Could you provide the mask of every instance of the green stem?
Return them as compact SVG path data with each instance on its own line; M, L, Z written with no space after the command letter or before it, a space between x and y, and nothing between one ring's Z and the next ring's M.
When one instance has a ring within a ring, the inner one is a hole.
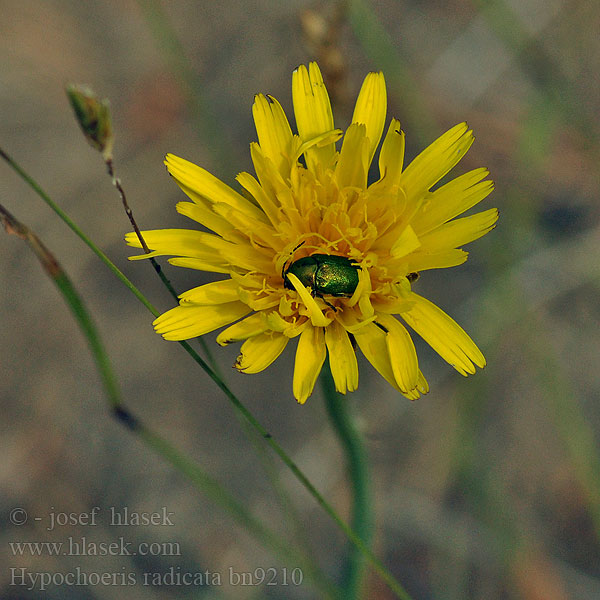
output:
M351 483L353 500L351 526L366 547L370 547L373 535L374 524L368 467L368 459L362 439L349 410L349 399L336 391L328 361L326 362L321 375L322 386L325 398L326 409L332 425L346 454L348 477ZM344 598L349 600L362 598L361 590L366 568L365 555L354 546L350 546L346 564L344 568L343 579Z

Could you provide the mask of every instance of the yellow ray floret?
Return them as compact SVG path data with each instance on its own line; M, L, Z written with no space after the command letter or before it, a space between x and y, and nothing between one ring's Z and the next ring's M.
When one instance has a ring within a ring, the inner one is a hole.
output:
M444 312L431 302L420 296L413 294L415 303L410 310L401 314L402 318L437 352L450 364L463 375L475 373L475 366L484 367L486 363L484 356L472 340L460 326Z
M338 321L333 321L331 325L325 329L325 341L328 353L331 370L335 385L337 391L344 394L348 391L352 392L356 390L358 386L358 366L355 352L347 332Z
M292 75L292 93L295 117L299 135L302 141L306 142L333 130L334 126L333 115L329 98L320 70L316 63L310 63L308 70L304 65L299 66ZM313 147L306 151L305 155L309 168L316 168L318 163L326 166L330 164L335 152L335 147L332 142L318 147Z
M303 330L299 338L296 354L293 382L293 389L294 395L298 402L303 404L311 394L325 359L326 355L323 327L310 327Z
M194 338L235 321L248 314L249 310L248 306L240 302L231 302L223 304L207 306L203 305L179 306L168 311L156 319L153 323L156 332L160 334L167 340L176 341Z
M293 130L283 108L274 97L257 94L251 110L258 140L249 144L255 174L240 172L236 178L242 194L197 165L168 153L165 159L167 169L190 200L177 203L178 213L207 229L166 229L141 232L150 252L130 258L134 260L166 255L172 265L223 274L219 280L195 287L179 295L179 305L154 320L154 327L166 340L185 340L224 328L216 337L220 345L243 342L235 366L243 374L259 373L274 363L292 338L297 338L292 388L297 402L304 403L311 394L326 359L337 391L344 394L358 389L358 350L394 389L413 401L430 390L421 369L412 337L414 331L461 374L468 375L485 366L485 357L467 333L440 308L413 291L420 273L461 265L469 256L463 247L491 231L499 217L495 208L463 216L490 194L494 187L485 168L475 169L439 185L471 147L474 137L466 123L460 123L439 137L405 166L405 135L396 118L386 127L387 96L383 73L369 73L362 84L347 131L336 129L327 88L316 62L296 69L292 76L292 100L297 131ZM378 178L370 184L369 175L379 145ZM134 248L143 248L138 236L129 232L125 241Z
M365 79L357 99L351 123L354 124L364 124L366 127L366 136L369 142L369 146L368 161L370 162L380 141L386 119L387 103L385 80L382 73L369 73Z
M236 362L236 368L241 372L249 374L260 372L270 366L284 350L289 340L285 335L271 332L255 336L248 339L244 342L241 348L241 353Z
M293 137L291 129L283 109L277 100L270 96L266 97L258 93L253 106L253 115L260 146L265 156L271 160L282 176L289 176L289 157L292 151L292 143Z

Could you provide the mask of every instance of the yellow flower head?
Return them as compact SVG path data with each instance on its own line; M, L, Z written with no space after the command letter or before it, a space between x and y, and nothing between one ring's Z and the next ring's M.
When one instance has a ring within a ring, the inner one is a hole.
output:
M383 133L387 104L385 82L382 73L368 73L360 90L350 127L344 132L335 128L329 98L317 63L295 70L292 79L293 102L298 134L293 133L281 105L271 96L257 95L252 109L259 142L250 144L256 177L244 171L236 177L245 194L238 193L200 167L169 154L164 164L192 202L178 202L176 210L215 233L182 228L142 232L151 253L131 258L171 255L170 264L227 275L224 279L189 290L180 296L180 304L154 320L154 327L166 340L186 340L229 325L216 339L222 345L245 340L235 366L243 373L258 373L274 362L292 338L298 338L293 383L294 397L303 404L310 395L327 354L337 391L354 391L359 383L355 344L391 385L412 400L429 390L419 367L415 348L403 321L426 340L444 359L465 376L486 364L481 352L462 328L439 308L410 289L420 271L460 265L468 255L460 247L490 232L498 217L496 208L461 218L455 218L485 198L494 189L487 170L480 167L430 191L461 159L474 140L465 122L452 128L403 168L404 136L398 121L392 118L379 153L379 179L369 185L366 177ZM128 234L125 239L130 246L141 247L136 234Z

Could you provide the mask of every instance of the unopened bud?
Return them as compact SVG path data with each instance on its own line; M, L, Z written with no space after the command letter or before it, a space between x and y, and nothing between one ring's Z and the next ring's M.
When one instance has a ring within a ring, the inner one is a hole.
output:
M92 90L86 86L82 85L69 84L65 89L80 126L88 142L102 154L105 161L112 159L113 136L109 105L109 101L105 99L99 100Z

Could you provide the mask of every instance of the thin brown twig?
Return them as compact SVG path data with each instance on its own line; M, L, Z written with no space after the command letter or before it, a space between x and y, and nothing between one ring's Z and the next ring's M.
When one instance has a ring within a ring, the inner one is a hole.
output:
M124 209L136 234L145 253L148 254L152 251L147 245L141 231L136 222L131 209L127 201L125 192L121 184L120 179L116 177L113 164L112 157L109 156L104 159L110 177L120 196ZM177 302L179 302L179 296L168 278L154 257L150 257L149 259L155 271L165 286ZM204 339L200 336L198 340L201 347L214 371L220 374L218 365L213 356Z
M119 194L126 213L145 253L149 254L151 251L146 242L136 222L131 209L127 201L125 192L121 184L120 179L116 177L113 164L112 158L109 157L104 160L107 167L108 173L112 180L112 182ZM178 295L171 283L164 273L161 267L155 259L151 256L150 261L153 267L173 297L178 301Z
M151 252L145 241L139 228L135 220L131 209L128 204L125 193L120 180L115 174L112 158L108 157L105 161L107 167L108 173L112 179L113 184L119 193L123 205L126 213L139 240L145 253L147 254ZM155 263L154 259L149 259L154 263Z

